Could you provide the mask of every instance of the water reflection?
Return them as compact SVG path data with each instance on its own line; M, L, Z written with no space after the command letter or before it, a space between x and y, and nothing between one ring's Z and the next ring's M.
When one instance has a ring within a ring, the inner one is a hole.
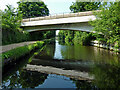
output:
M63 59L61 53L61 45L59 45L58 41L56 41L55 48L54 59Z
M2 77L3 75L2 80L2 88L34 88L40 84L42 84L47 77L47 74L43 74L35 72L28 71L23 69L23 67L25 67L28 62L31 62L31 59L34 54L33 55L33 51L31 54L23 58L19 58L21 59L14 61L16 62L9 63L9 65L5 66L3 70ZM37 78L34 78L35 77Z
M46 74L41 73L32 71L23 70L20 74L20 80L23 80L21 81L20 82L20 83L23 89L24 88L34 88L40 85L41 84L43 84L48 75Z
M58 43L58 42L57 40L55 45L47 45L46 47L39 55L35 56L35 58L40 59L53 60L51 59L58 60L60 59L65 60L73 60L71 61L77 60L88 61L102 63L109 63L109 61L113 61L117 59L120 60L120 54L116 55L118 54L115 54L112 52L108 50L104 49L91 46L87 46L75 45L62 45Z
M44 57L43 55L39 56L38 54L39 58L34 58L32 62L29 64L39 65L52 66L56 67L61 68L72 70L79 70L85 72L89 72L89 74L95 76L95 80L89 85L89 83L85 81L82 81L82 84L79 80L75 81L77 88L89 87L94 88L116 88L114 87L120 88L120 77L119 79L120 73L120 57L119 59L120 55L119 53L118 55L108 50L91 46L72 45L62 45L57 42L56 43L56 48L54 55L50 58L46 58L47 56L46 57L41 59L41 56ZM52 49L51 46L48 45L45 49L46 52L48 47ZM57 51L56 51L57 50L60 52L58 54ZM61 61L58 60L60 59Z
M51 45L50 43L49 47L45 46L47 47L38 54L34 56L34 58L47 59L53 59L55 50L55 45Z
M61 76L53 74L45 74L33 71L29 71L25 70L18 71L13 74L8 78L5 80L3 80L2 87L3 88L68 88L87 89L105 88L118 88L116 89L120 88L120 64L116 65L111 65L107 64L101 65L97 64L92 68L90 73L94 75L95 76L95 80L93 82L89 82L82 80L81 81L79 80L70 79L70 78L63 76Z
M68 70L75 70L80 71L89 72L90 67L94 64L91 62L76 61L67 61L55 60L49 59L51 60L47 59L35 59L33 58L32 62L28 64L34 65L38 65L47 66L52 66L58 68L60 68Z
M69 45L65 47L63 46L62 50L61 48L61 53L64 59L70 59L79 60L90 61L90 60L95 62L99 62L103 63L101 62L106 63L110 61L108 60L112 60L112 61L116 59L116 58L119 59L119 56L115 54L110 53L110 52L111 51L107 50L104 49L91 46L87 46L75 45Z
M90 46L70 45L62 45L57 42L56 41L56 45L47 45L42 52L39 52L33 56L31 55L31 56L27 58L25 57L18 62L18 61L13 63L7 67L3 69L3 75L2 88L65 88L90 89L94 89L103 88L101 89L108 88L115 88L119 89L120 87L120 59L120 55L116 55L107 50L95 47ZM91 82L90 82L83 80L75 80L68 77L52 74L46 74L34 71L29 71L24 69L24 68L26 65L27 64L40 65L47 66L51 66L59 68L62 68L70 70L78 70L84 72L88 72L89 74L94 76L94 80Z
M40 85L41 83L42 85L44 81L47 77L47 74L43 74L38 72L34 72L25 70L20 70L22 71L18 71L13 74L8 78L5 80L3 80L2 87L3 88L34 88Z
M49 74L47 78L43 84L38 86L37 88L76 88L76 86L74 82L69 78L65 76L62 76L54 74Z
M94 65L94 66L91 70L91 75L92 73L95 77L95 79L93 83L98 87L101 88L115 88L120 89L120 62L119 62L115 64L106 64L100 65L98 64Z
M83 88L83 84L85 89L86 88L90 87L91 83L83 80L79 81L81 80L75 80L65 76L62 76L54 74L44 74L39 72L31 71L23 70L23 69L19 71L17 71L13 74L6 80L3 80L2 87L2 88L6 89L5 88L13 89L14 88L76 88L80 89L78 88Z
M99 88L95 85L93 83L82 80L74 80L72 81L76 84L77 90L83 89L90 90L98 89Z

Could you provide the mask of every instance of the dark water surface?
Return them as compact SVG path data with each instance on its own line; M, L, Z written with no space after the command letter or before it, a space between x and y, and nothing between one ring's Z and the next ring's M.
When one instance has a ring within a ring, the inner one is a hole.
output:
M19 62L10 64L10 67L4 69L3 78L2 88L78 88L76 89L85 88L93 89L96 88L120 88L120 55L118 55L110 51L104 49L91 46L70 45L62 45L57 42L59 41L56 41L55 45L53 44L46 45L46 46L40 53L39 51L29 56L27 56L19 60ZM94 76L94 80L91 82L90 82L83 80L72 79L68 77L60 75L52 74L48 74L42 73L35 71L31 71L23 69L24 66L25 68L27 64L36 65L50 66L53 67L62 68L68 70L74 70L84 72L88 72L89 74Z

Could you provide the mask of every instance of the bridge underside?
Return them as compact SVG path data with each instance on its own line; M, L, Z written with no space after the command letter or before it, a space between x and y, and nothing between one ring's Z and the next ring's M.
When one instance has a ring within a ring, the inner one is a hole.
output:
M48 30L46 31L51 30L74 30L81 31L90 32L94 32L92 31L93 27L88 24L88 22L82 22L78 23L68 23L60 24L46 25L32 26L21 27L25 30L24 31L30 32L39 31L43 31Z

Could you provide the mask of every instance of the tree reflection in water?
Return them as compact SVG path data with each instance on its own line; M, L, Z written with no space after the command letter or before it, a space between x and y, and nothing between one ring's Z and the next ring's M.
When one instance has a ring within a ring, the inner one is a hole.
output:
M113 63L105 64L101 65L103 64L95 64L91 69L91 70L90 74L93 75L94 75L94 80L91 82L85 81L81 80L83 81L78 80L74 80L72 79L73 81L76 85L77 89L107 89L111 88L116 89L114 88L120 89L120 62L116 62L118 63Z
M93 82L89 82L85 80L75 80L73 79L74 84L75 83L78 90L81 89L86 89L87 90L92 89L96 89L97 87L93 84L91 83Z
M92 73L95 77L95 79L93 83L99 88L119 88L120 90L120 63L116 65L105 64L107 65L103 64L105 65L95 65L93 69L92 70L91 75Z
M39 59L53 59L55 50L55 45L48 44L50 45L48 45L44 48L45 49L40 52L38 53L40 54L34 55L34 58Z
M69 67L70 62L66 62L65 66L68 68L72 68L70 67L75 66L79 69L80 69L81 64L77 64L80 63L76 60L81 60L86 63L85 65L83 64L84 67L88 66L90 70L87 71L91 72L89 73L95 77L94 81L92 82L71 79L76 85L75 87L78 89L85 89L108 88L120 88L120 60L118 56L113 56L107 51L105 52L102 48L100 52L98 49L90 47L91 48L84 46L63 46L61 49L61 53L64 58L66 59L66 58L70 60L73 59L75 59L77 63L76 65L72 64ZM30 64L34 57L35 58L40 62L43 64L42 60L45 61L49 60L52 63L51 66L54 65L56 66L58 64L55 64L52 60L54 56L55 49L55 45L47 46L42 52L34 56L29 60L25 60L25 59L19 63L17 62L15 66L12 65L12 69L8 68L6 70L7 74L5 75L3 75L3 79L2 88L35 88L41 86L39 85L43 86L42 85L47 78L48 74L43 74L43 73L24 70L23 67L29 62ZM87 63L87 61L92 62L94 62L91 64ZM65 63L61 62L59 66L60 66ZM52 80L50 83L54 83ZM50 64L48 63L44 62L46 63L44 64ZM57 81L58 82L59 82L58 78ZM40 58L41 60L41 61L39 60ZM61 84L64 85L64 83ZM37 63L38 65L38 62Z
M11 76L5 81L3 81L2 86L2 88L34 88L40 85L41 84L43 84L45 79L47 78L48 74L45 74L37 72L24 70L21 70L19 73L18 71Z
M20 73L20 77L22 81L20 81L20 82L22 86L22 88L34 88L38 86L39 86L39 85L44 83L45 79L47 79L48 74L44 74L39 72L31 71L24 70L24 71Z

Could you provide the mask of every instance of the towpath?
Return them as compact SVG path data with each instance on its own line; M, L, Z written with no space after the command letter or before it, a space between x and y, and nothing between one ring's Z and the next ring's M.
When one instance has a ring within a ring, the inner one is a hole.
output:
M30 42L26 41L28 42L24 42L12 44L1 46L0 47L0 53L2 53L13 49L19 47L31 44L35 43L37 41L28 41Z

